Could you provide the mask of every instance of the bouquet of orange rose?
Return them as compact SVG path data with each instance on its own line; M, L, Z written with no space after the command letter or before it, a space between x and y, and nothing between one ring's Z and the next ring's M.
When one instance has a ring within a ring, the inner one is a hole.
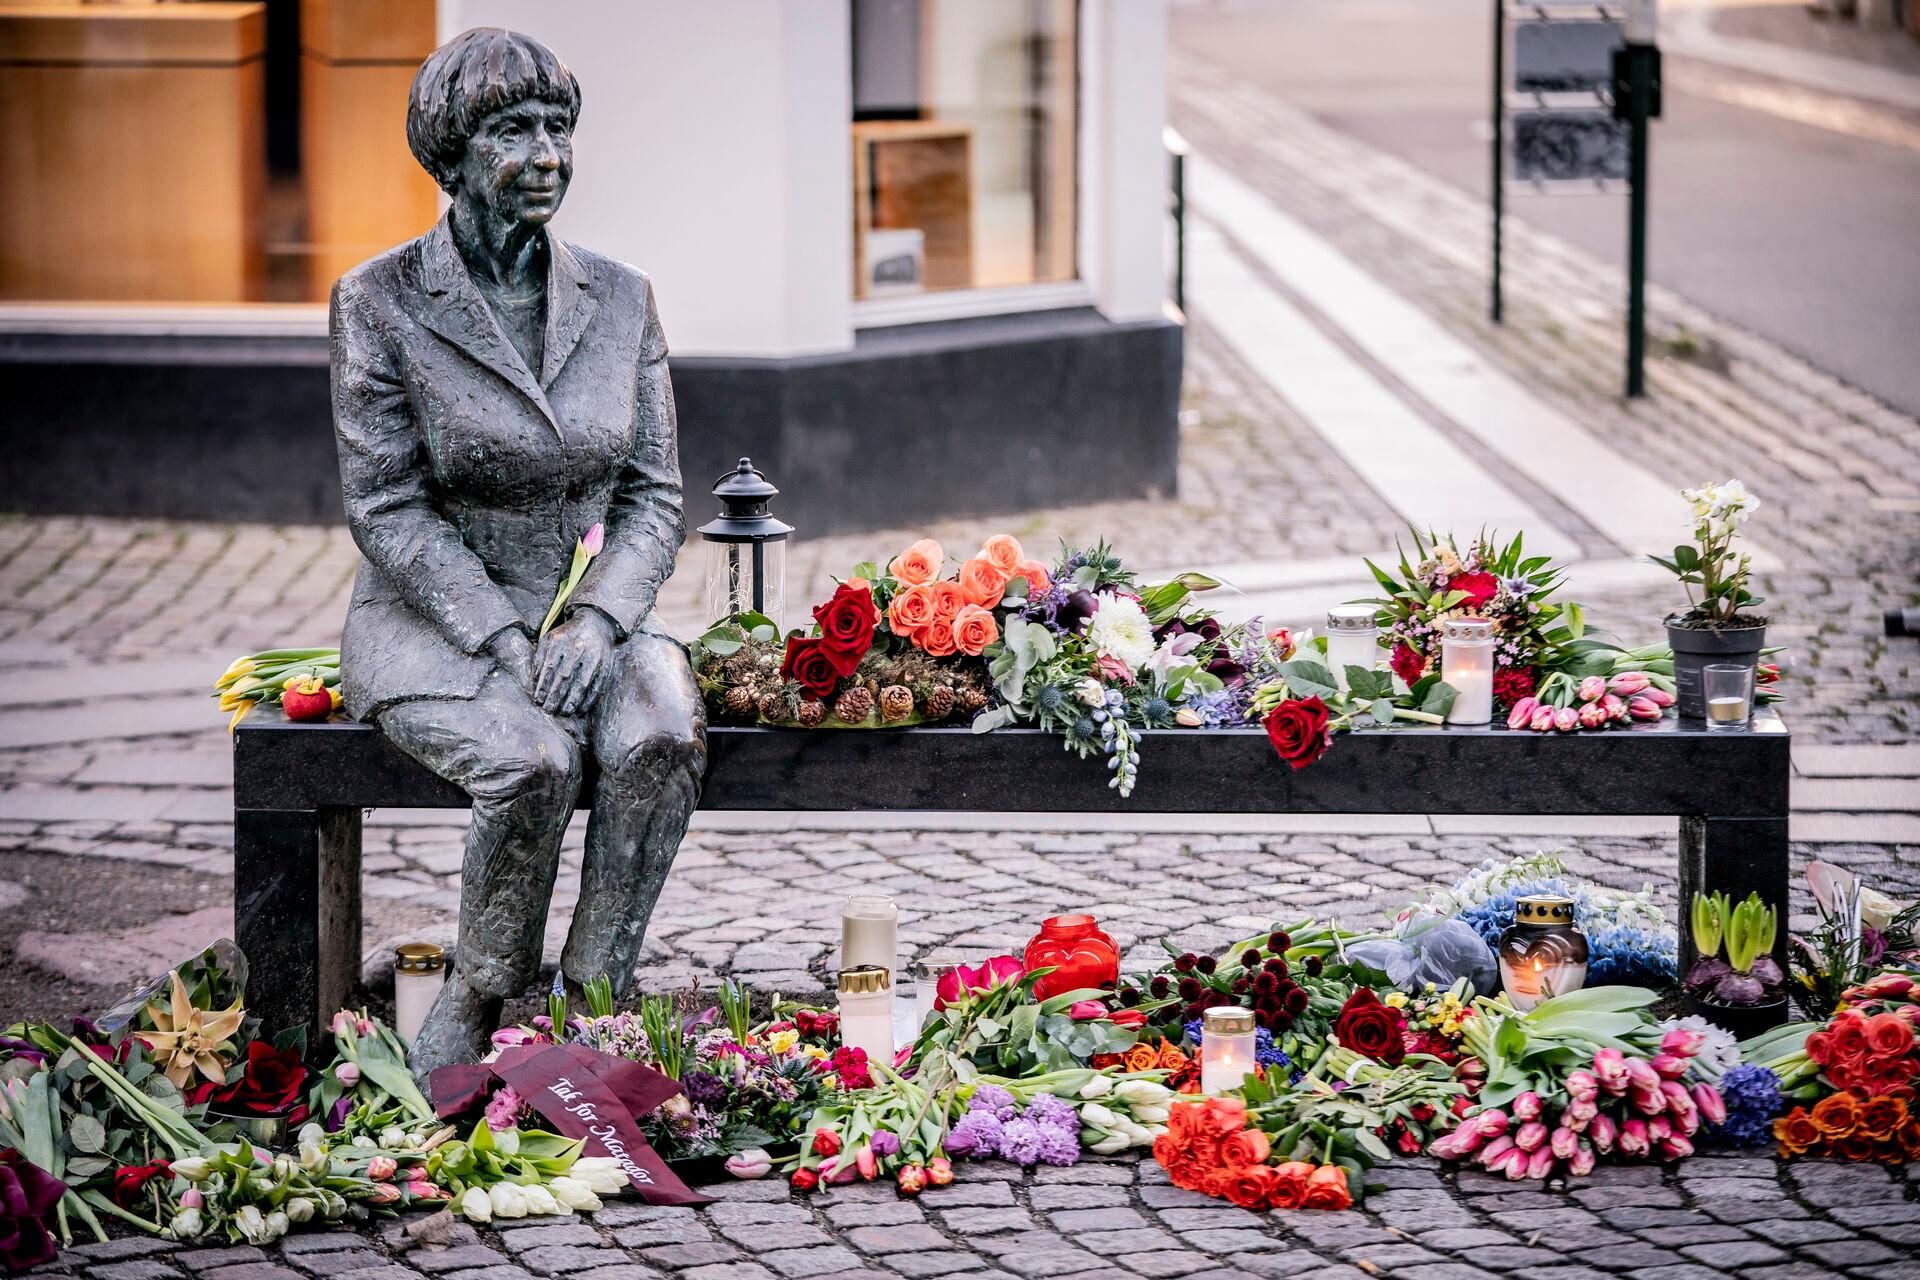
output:
M1255 1211L1274 1208L1347 1209L1354 1203L1354 1187L1346 1167L1295 1160L1269 1164L1274 1149L1267 1133L1250 1123L1246 1101L1225 1094L1198 1102L1177 1102L1169 1110L1168 1132L1155 1139L1152 1149L1156 1162L1166 1169L1174 1186L1229 1200L1239 1207Z
M1898 1165L1920 1159L1920 1118L1913 1114L1907 1098L1885 1093L1867 1097L1851 1089L1828 1095L1810 1109L1801 1105L1773 1121L1773 1131L1783 1159L1804 1155L1825 1156Z

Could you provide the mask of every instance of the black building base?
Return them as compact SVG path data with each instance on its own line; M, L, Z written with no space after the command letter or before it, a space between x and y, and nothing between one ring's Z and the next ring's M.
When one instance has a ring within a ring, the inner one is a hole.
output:
M751 455L782 489L777 510L805 536L922 523L932 519L1171 493L1175 490L1183 328L1171 319L1114 324L1089 308L863 330L851 352L787 359L677 358L672 361L690 516L705 518L704 490L742 455ZM326 342L318 338L149 338L0 336L0 398L10 425L0 459L0 509L23 512L337 524L342 517L328 397Z

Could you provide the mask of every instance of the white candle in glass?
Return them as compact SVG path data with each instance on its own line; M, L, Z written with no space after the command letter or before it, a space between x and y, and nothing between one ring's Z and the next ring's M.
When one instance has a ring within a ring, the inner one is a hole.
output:
M1203 1016L1201 1054L1201 1089L1203 1094L1210 1095L1239 1088L1255 1069L1256 1036L1253 1014L1248 1008L1220 1007L1206 1010Z
M446 975L444 949L432 943L407 943L396 947L395 982L395 1033L404 1044L411 1045L444 984Z
M1349 687L1346 669L1349 665L1371 670L1377 666L1379 656L1377 616L1372 605L1342 605L1329 610L1326 622L1327 664L1339 688L1344 692Z
M1494 666L1494 651L1491 622L1483 619L1463 618L1443 622L1441 679L1456 691L1456 699L1447 717L1448 723L1468 725L1488 724L1492 717L1492 685Z
M878 966L891 972L897 963L898 947L898 911L893 899L883 895L856 894L848 898L842 914L842 943L840 965L842 969Z
M891 1064L894 1053L893 996L889 971L883 967L867 966L841 970L838 978L840 1035L843 1045L864 1049L869 1061Z

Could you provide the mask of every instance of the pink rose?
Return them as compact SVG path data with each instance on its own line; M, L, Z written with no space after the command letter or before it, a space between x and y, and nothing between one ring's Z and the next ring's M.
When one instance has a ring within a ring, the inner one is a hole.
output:
M943 974L937 987L936 1008L943 1009L948 1003L960 1000L965 994L986 991L996 986L1016 981L1025 974L1025 967L1019 959L1009 954L988 959L976 967L961 965Z

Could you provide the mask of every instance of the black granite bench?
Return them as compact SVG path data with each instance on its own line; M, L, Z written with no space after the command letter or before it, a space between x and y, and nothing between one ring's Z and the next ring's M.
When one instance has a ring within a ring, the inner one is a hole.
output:
M700 807L716 810L1384 814L1677 815L1680 901L1702 886L1786 905L1788 877L1789 733L1769 711L1746 733L1713 733L1669 720L1571 736L1466 728L1373 730L1342 735L1322 762L1297 772L1282 765L1259 729L1146 732L1138 785L1128 800L1109 788L1103 763L1065 752L1058 738L1027 729L977 735L964 727L830 732L717 726L709 732L710 766ZM464 808L467 797L394 748L375 728L351 723L292 724L272 713L255 713L234 731L236 936L252 963L252 1009L272 1028L329 1016L357 981L361 951L360 859L362 811L382 807ZM1682 963L1691 959L1691 944L1682 929Z

